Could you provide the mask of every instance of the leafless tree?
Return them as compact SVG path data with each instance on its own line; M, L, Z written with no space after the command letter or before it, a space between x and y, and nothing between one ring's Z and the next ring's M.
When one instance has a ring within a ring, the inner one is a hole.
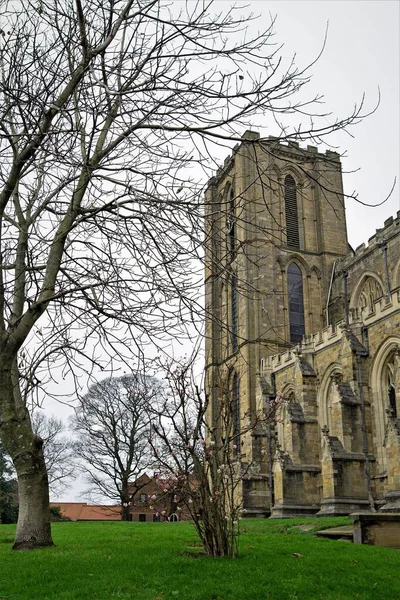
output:
M190 514L205 552L211 556L238 556L239 520L243 513L241 488L243 480L253 467L250 463L245 465L240 461L241 435L264 428L279 417L283 402L280 397L255 413L240 416L236 403L237 399L229 377L221 377L218 413L215 417L216 428L211 426L209 398L202 392L201 384L197 384L193 372L195 361L191 359L185 362L164 364L167 394L164 402L158 412L158 419L154 419L151 443L159 468L165 494L175 496L179 511L183 507Z
M107 356L120 357L127 348L140 354L144 343L161 343L166 334L178 335L196 310L192 271L201 243L199 186L194 184L195 170L214 166L211 158L216 146L239 139L241 133L256 115L301 114L302 123L310 115L308 124L283 133L285 139L320 138L332 131L352 125L361 117L359 106L345 120L319 121L315 112L315 98L296 100L296 95L309 79L308 71L291 64L283 69L276 46L271 46L272 26L253 40L243 34L248 17L241 18L235 8L217 16L209 2L168 3L161 0L63 0L27 0L23 2L2 1L0 45L0 435L15 465L19 482L19 516L14 548L33 548L52 544L49 519L47 475L43 455L43 440L34 433L26 403L37 390L48 393L48 379L72 374L75 378L82 365L90 370L90 361L104 368Z
M43 411L35 410L32 415L32 426L34 433L43 440L43 448L48 477L50 490L54 493L62 491L67 484L67 481L74 475L77 465L70 435L66 435L66 429L62 421L53 415L47 417Z
M91 386L87 394L81 398L71 422L77 440L74 444L74 451L80 461L82 470L89 485L88 493L108 498L121 504L122 520L129 520L130 482L137 479L151 463L153 459L148 441L150 433L150 410L161 401L162 388L155 378L145 378L139 373L116 378L109 378Z

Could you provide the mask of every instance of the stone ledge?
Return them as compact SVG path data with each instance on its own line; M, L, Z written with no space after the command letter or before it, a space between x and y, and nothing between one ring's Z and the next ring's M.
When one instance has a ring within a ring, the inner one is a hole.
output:
M291 471L296 472L309 472L320 473L321 471L321 466L313 465L287 465L285 469L286 473Z
M341 497L337 498L322 499L321 503L321 507L316 516L342 516L367 510L370 510L369 500L365 499L355 498L356 497L348 498Z
M319 509L319 507L311 504L307 505L293 504L284 503L272 506L272 513L270 519L279 518L306 517L311 517L315 516Z

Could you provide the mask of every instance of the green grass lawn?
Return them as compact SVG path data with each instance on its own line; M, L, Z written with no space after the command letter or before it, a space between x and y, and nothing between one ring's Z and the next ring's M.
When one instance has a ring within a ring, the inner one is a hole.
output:
M126 600L260 600L320 599L324 600L371 599L400 600L400 551L382 548L354 545L350 543L315 538L310 531L305 532L297 527L303 523L314 525L314 530L348 523L347 518L331 519L241 520L240 557L236 559L214 559L202 555L191 523L54 523L53 536L57 547L30 552L12 552L13 526L0 524L0 599L21 600L90 600L116 598ZM294 558L293 553L302 554Z

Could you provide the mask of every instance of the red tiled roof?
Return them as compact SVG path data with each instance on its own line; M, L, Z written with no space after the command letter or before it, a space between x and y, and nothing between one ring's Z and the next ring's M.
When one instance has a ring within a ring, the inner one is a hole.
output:
M49 504L52 507L59 507L62 515L74 521L85 520L100 520L117 521L121 520L121 506L93 505L88 505L87 503L67 502L53 502Z

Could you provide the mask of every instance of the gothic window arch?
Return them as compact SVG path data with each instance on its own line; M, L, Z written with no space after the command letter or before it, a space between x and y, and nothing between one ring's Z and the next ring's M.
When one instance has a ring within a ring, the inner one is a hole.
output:
M373 409L374 421L375 450L377 457L379 466L381 469L385 468L385 458L384 447L386 443L386 436L388 429L388 414L393 417L398 418L400 414L400 399L398 396L400 388L400 338L396 336L392 336L385 340L377 353L372 366L370 380L373 397L374 411Z
M293 262L289 266L287 270L288 303L290 343L300 343L305 333L304 303L303 288L303 282L302 273L297 264Z
M395 347L388 354L382 366L379 383L380 385L380 393L383 404L386 411L390 411L391 416L398 418L398 411L396 399L396 381L397 377L400 377L400 373L398 373L398 360L395 359L399 354L399 347Z
M286 175L284 182L284 193L285 209L286 227L287 245L294 248L300 248L299 232L298 215L297 196L296 183L294 179L291 175Z
M382 288L380 284L375 278L371 277L367 277L360 293L359 300L359 306L361 309L368 308L369 312L374 312L374 305L375 301L383 296L383 292Z
M384 295L383 290L383 285L377 276L372 272L368 272L363 275L354 289L350 303L350 308L358 308L362 310L367 309L369 314L370 313L374 312L375 306L375 302Z

